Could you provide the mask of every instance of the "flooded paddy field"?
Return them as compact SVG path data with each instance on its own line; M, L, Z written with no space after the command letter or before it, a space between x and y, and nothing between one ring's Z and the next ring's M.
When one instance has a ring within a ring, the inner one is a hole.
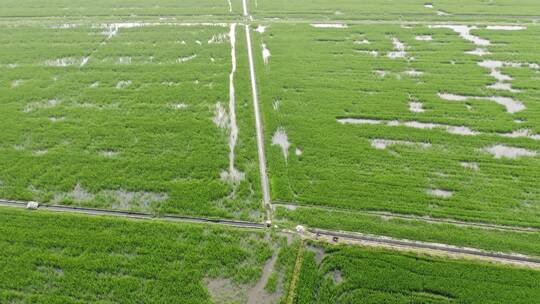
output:
M536 51L540 29L539 25L507 26L416 24L348 24L342 21L341 26L315 26L309 23L273 23L257 36L263 47L258 61L260 88L266 122L269 169L273 200L298 204L334 207L349 210L374 210L456 218L464 220L539 227L540 195L537 185L540 178L540 84L540 58ZM271 60L263 62L266 48L272 52ZM470 54L479 47L490 54Z
M540 60L540 3L532 0L417 1L299 0L76 1L4 1L0 15L0 122L0 261L0 303L70 302L295 303L528 303L539 296L537 287L540 250Z
M243 87L247 66L244 39L236 39L236 23L194 23L130 21L105 22L91 19L82 24L47 21L42 26L35 22L0 25L3 54L0 60L0 89L1 117L4 128L0 138L0 197L7 199L30 200L48 203L163 213L174 213L260 220L260 205L255 143L252 138L254 130L248 90L235 90L236 86Z

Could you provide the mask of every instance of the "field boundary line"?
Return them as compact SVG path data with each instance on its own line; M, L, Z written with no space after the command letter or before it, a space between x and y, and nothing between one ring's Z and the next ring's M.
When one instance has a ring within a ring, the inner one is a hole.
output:
M181 222L212 224L216 224L244 228L263 229L267 226L261 223L223 219L191 216L175 215L173 214L157 215L150 213L129 211L115 210L81 207L43 204L39 204L38 210L45 210L57 212L68 212L75 213L98 216L100 215L149 220L161 220ZM4 207L27 208L28 202L21 201L0 199L0 206Z
M460 247L439 243L432 243L402 239L397 239L384 236L372 235L350 232L325 230L314 228L310 228L302 232L296 231L296 235L304 239L309 239L315 241L325 241L332 244L340 244L357 245L388 248L393 250L423 253L430 255L441 255L451 257L469 257L475 259L495 261L504 264L528 266L540 269L540 257L517 254L511 254L499 252L493 252L467 247ZM269 228L266 224L261 223L221 219L176 215L155 215L150 213L114 210L68 206L42 204L38 206L38 210L45 210L55 212L73 213L91 216L109 216L140 220L163 220L173 222L178 222L198 224L210 224L256 230ZM0 199L0 207L27 209L27 202L21 201Z
M395 250L416 252L436 255L438 254L453 257L468 257L483 260L495 261L504 264L508 264L528 266L540 269L540 257L517 254L511 254L507 253L486 251L474 248L466 247L461 247L439 243L433 243L393 238L382 236L373 235L341 231L333 231L313 228L309 228L306 232L302 233L302 236L315 241L325 241L331 243L357 244L365 246L380 247L390 248Z
M385 211L362 210L346 209L315 205L305 205L288 202L273 202L272 206L280 206L285 208L292 207L315 209L327 211L344 212L352 212L357 213L360 215L368 215L401 219L422 221L430 223L434 223L447 224L464 227L472 227L489 230L511 231L518 232L540 232L540 228L524 226L516 226L483 222L472 222L449 218L440 218L427 216L423 216L411 214L397 213Z
M256 75L253 57L252 38L251 39L250 21L251 17L249 14L248 8L246 0L242 0L243 6L243 11L245 19L245 30L247 45L248 56L252 93L253 105L255 117L258 153L259 161L259 166L263 199L263 203L267 211L267 222L271 224L271 202L270 189L266 165L266 160L264 142L264 135L261 115L258 96Z

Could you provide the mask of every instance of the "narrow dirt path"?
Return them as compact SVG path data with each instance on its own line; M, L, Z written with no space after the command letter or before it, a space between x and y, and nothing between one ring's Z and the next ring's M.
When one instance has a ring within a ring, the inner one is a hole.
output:
M248 56L252 91L254 113L255 113L256 128L259 163L260 174L263 197L263 202L267 210L267 220L271 222L271 206L269 182L267 173L263 129L261 113L259 105L255 67L253 57L253 53L250 23L251 17L249 14L248 8L246 0L243 0L243 9L245 20L245 30L247 45Z

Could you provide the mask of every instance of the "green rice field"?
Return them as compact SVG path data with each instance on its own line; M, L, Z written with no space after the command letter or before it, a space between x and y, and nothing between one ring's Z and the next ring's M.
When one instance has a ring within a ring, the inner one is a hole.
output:
M300 284L297 291L295 303L476 303L533 303L539 297L538 280L539 273L535 271L507 268L486 264L474 264L461 260L447 260L411 254L397 254L393 252L375 249L336 247L322 247L312 246L305 253L299 277Z
M209 303L286 304L319 303L530 304L540 299L540 44L540 2L533 0L377 0L202 0L0 1L0 303Z
M96 207L254 219L258 219L258 181L254 141L250 137L254 131L251 122L252 115L247 93L241 89L243 74L235 80L238 84L238 124L242 131L236 144L234 166L244 177L234 180L220 176L229 170L229 74L231 70L230 26L124 24L102 24L59 29L30 26L5 27L0 35L3 46L1 86L2 119L5 125L1 137L1 197ZM237 68L245 68L248 62L242 61ZM246 42L239 39L239 47Z
M537 102L540 93L538 83L540 58L535 51L540 28L532 25L515 35L515 31L479 29L471 32L492 42L487 48L491 55L481 56L466 53L479 47L461 37L451 29L430 27L426 25L411 26L391 25L352 25L345 28L317 28L308 24L273 24L258 38L272 54L267 65L259 59L261 90L267 129L266 138L273 200L356 210L379 210L509 224L539 226L540 196L537 185L540 175L539 109ZM485 65L501 63L493 72L512 79L499 83L511 86L511 91L489 88L496 83ZM403 51L397 50L393 44L403 47Z

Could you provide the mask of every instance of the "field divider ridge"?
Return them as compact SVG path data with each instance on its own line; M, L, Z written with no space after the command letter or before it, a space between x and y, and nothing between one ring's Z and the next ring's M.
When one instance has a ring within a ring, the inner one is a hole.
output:
M272 201L272 207L280 206L285 208L292 207L316 209L331 212L351 212L358 213L361 215L367 215L400 219L422 221L429 223L435 223L446 224L464 227L471 227L489 230L511 231L518 232L540 232L540 228L527 226L519 226L499 224L484 222L467 221L449 218L444 218L416 215L412 214L398 213L386 211L363 210L347 209L309 204L298 204L293 202L277 201Z
M67 212L84 214L89 215L95 215L112 216L137 219L143 219L150 220L154 219L181 222L204 223L218 224L243 228L250 228L261 229L265 228L265 224L254 222L242 221L226 219L189 216L169 214L160 215L144 212L133 211L115 210L94 208L48 204L43 204L39 203L38 209L59 212ZM28 202L21 201L0 199L0 206L22 208L27 208Z
M312 228L308 228L301 236L316 241L327 241L333 243L338 243L340 242L348 244L360 244L366 246L391 248L395 250L430 253L434 254L438 253L450 256L463 257L468 257L486 260L490 260L505 264L515 264L528 266L536 268L540 268L540 257L519 254L485 251L480 249L467 247L461 247L439 243L434 243L392 238L390 237L340 231L335 231ZM326 240L325 237L332 240Z

